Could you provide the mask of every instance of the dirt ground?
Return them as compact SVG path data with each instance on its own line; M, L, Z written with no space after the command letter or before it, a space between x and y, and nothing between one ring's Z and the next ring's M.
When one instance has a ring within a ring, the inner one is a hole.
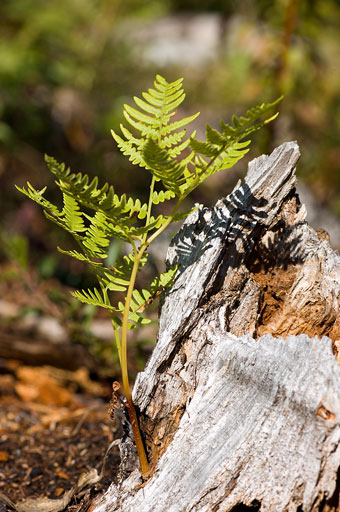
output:
M85 372L67 372L50 367L27 367L17 362L1 360L0 379L1 406L0 415L0 491L15 503L19 502L29 497L61 498L77 481L81 474L95 468L100 472L105 452L112 441L120 436L118 421L112 422L108 414L108 404L110 397L109 387L90 380ZM106 490L117 472L119 461L118 448L114 447L108 455L104 478L81 498L76 496L65 510L81 512L88 510L93 497ZM0 502L0 512L6 512L11 508ZM82 373L82 384L78 377Z

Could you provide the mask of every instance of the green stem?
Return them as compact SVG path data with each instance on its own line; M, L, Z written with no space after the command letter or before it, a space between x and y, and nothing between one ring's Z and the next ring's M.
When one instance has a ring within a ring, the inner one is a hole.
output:
M130 281L126 297L122 324L121 343L121 366L123 387L127 402L127 406L134 438L140 461L142 474L145 474L148 470L148 462L139 427L136 412L133 403L129 384L127 358L127 341L128 321L132 295L141 258L146 248L144 243L136 256L131 274Z

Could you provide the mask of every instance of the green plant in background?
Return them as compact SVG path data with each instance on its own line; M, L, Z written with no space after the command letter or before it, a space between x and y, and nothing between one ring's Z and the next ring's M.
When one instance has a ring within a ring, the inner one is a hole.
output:
M211 175L233 166L248 152L249 140L245 140L249 135L274 119L277 114L261 121L262 116L270 111L280 99L270 104L264 104L248 110L245 117L233 117L231 125L221 122L221 132L206 125L206 142L195 140L195 131L188 138L185 127L199 115L173 120L176 110L186 97L182 87L182 79L169 83L158 74L152 88L142 94L143 98L133 98L139 110L125 104L124 115L129 127L121 125L122 136L111 132L121 151L136 165L142 168L150 180L149 198L146 203L125 195L118 196L112 185L98 186L98 178L89 179L87 174L74 174L62 164L58 164L52 157L46 157L48 168L56 178L56 183L63 194L63 209L58 208L44 197L46 187L38 191L29 182L27 188L16 188L42 207L46 216L73 236L81 250L60 251L90 265L98 280L99 288L72 292L74 296L82 302L107 309L111 319L122 372L122 382L128 411L143 473L148 471L148 463L130 390L127 362L127 334L129 329L149 321L144 315L144 310L161 289L170 285L177 271L175 267L157 276L150 284L148 289L137 290L136 278L139 271L148 261L147 248L170 224L187 216L191 212L179 213L180 207L186 197ZM109 245L112 238L130 243L131 252L110 266L106 261ZM172 209L169 214L154 216L153 207L165 201L172 201ZM113 305L112 292L121 292L124 298Z

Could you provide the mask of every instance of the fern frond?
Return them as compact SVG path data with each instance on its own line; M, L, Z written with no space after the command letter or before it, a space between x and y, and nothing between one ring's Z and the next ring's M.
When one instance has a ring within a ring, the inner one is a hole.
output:
M154 176L163 183L164 186L178 196L180 195L180 190L179 185L185 180L184 173L188 170L187 167L177 161L177 159L171 157L166 149L161 148L154 139L148 139L144 145L143 150L143 157Z
M90 225L87 229L86 234L81 241L82 245L88 250L86 251L90 253L91 257L103 259L107 257L107 253L103 250L108 247L110 242L110 239L107 233L107 217L102 212L98 212L92 217L85 215L90 221Z
M231 126L221 121L221 132L213 128L209 125L206 126L206 141L200 141L191 136L190 147L196 154L194 161L196 170L197 180L189 179L186 184L181 185L181 193L188 193L195 187L202 182L208 177L215 173L233 166L249 151L247 147L250 143L250 140L239 142L261 128L266 124L275 119L278 114L275 114L269 118L259 122L259 118L269 112L283 98L280 98L273 102L266 104L262 104L247 111L246 117L239 117L233 116Z
M170 123L175 111L186 97L182 87L182 78L170 83L158 74L154 83L154 88L142 93L143 99L134 96L135 104L140 110L128 105L124 106L124 117L133 129L140 133L140 137L133 135L129 129L121 125L121 130L124 138L112 131L113 137L117 143L120 150L134 163L151 171L157 180L161 179L157 174L162 163L151 158L145 159L145 150L150 139L156 141L159 147L166 150L170 159L174 159L183 153L190 143L190 137L184 140L186 133L185 127L196 118L198 114ZM177 173L178 161L167 162L168 178L166 188L174 191ZM195 136L194 132L191 137Z
M135 201L131 198L127 199L124 193L120 198L114 191L114 186L109 186L106 182L100 189L98 186L98 180L96 177L89 183L88 175L79 173L75 174L71 172L69 168L66 169L64 164L59 164L54 158L46 156L45 158L49 169L57 178L57 184L63 193L70 196L79 204L96 211L105 213L108 218L118 223L122 226L126 223L126 219L136 212L142 216L138 218L144 218L147 210L147 205L140 202L139 200ZM36 195L31 198L43 206L41 198ZM48 212L53 215L52 211Z
M130 253L129 255L125 255L121 260L116 261L114 265L110 266L110 268L102 267L97 269L97 274L100 278L102 285L106 290L115 291L126 291L127 288L130 282L131 274L135 259L134 253ZM144 254L140 261L138 272L147 263L148 255Z
M92 290L88 289L89 290L80 290L82 291L77 290L71 293L71 295L81 302L87 304L102 307L111 311L117 310L105 301L100 291L96 287Z
M135 290L136 276L141 268L146 264L148 257L145 252L149 244L171 223L186 217L198 207L192 208L189 212L177 213L184 198L209 176L234 165L248 152L248 136L276 118L277 113L268 118L267 114L281 99L249 109L243 117L233 116L231 124L222 123L219 131L207 124L205 141L197 141L195 131L188 136L186 128L199 114L178 119L176 112L184 100L183 78L170 83L160 75L156 75L153 87L139 97L134 97L134 106L125 105L123 114L127 125L121 125L121 134L111 132L121 152L134 164L144 169L152 175L149 201L145 203L125 195L117 195L113 186L106 183L100 186L96 177L90 180L87 174L75 173L52 158L46 157L47 165L63 195L63 207L61 211L44 197L46 189L38 190L28 183L26 188L16 188L43 208L45 216L70 233L83 251L57 249L62 253L91 265L98 280L98 288L76 291L71 294L83 303L101 307L109 310L121 364L126 397L130 396L126 363L127 329L150 322L143 314L146 308L175 278L177 266L156 277L147 289ZM112 237L127 241L132 245L132 252L109 267L105 260ZM171 214L154 216L153 206L175 198ZM112 292L122 292L126 299L113 307L110 303ZM145 453L141 458L141 467L147 466ZM143 447L139 446L138 452L143 454Z
M62 211L62 215L64 216L65 222L70 232L75 233L79 232L83 232L87 229L84 224L83 218L83 214L80 210L79 206L77 202L74 198L69 195L64 193L63 195L64 207Z
M85 255L75 250L64 250L58 246L57 249L60 253L65 254L78 260L81 261L91 264L93 266L97 267L101 267L103 263L93 261Z
M196 114L186 117L182 119L169 124L162 129L162 136L164 136L170 133L182 128L186 126L195 120L200 114L201 113L196 113Z
M49 212L51 216L60 217L61 213L58 208L46 199L43 195L47 188L46 186L40 190L35 189L28 181L27 183L27 190L23 187L21 188L16 185L15 186L17 190L25 195L39 205L45 210Z
M175 193L174 192L170 190L165 190L167 191L160 190L162 191L156 192L158 191L154 191L152 195L152 203L156 205L167 200L173 199L175 197Z
M267 124L272 121L277 117L278 113L275 114L268 119L257 124L256 121L261 117L273 109L283 98L281 95L278 99L271 103L263 103L255 107L250 108L246 113L246 116L237 117L235 114L232 118L232 124L227 124L221 120L221 129L224 137L231 137L235 140L240 140L254 131L258 130L265 124Z

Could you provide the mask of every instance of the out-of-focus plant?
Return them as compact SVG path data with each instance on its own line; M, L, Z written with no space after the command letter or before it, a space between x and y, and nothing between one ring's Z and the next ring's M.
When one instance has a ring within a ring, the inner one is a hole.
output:
M11 192L11 180L24 181L28 174L34 174L38 182L43 172L43 153L47 151L78 165L85 163L89 169L101 159L102 176L108 173L112 162L108 161L102 142L102 131L120 115L122 102L116 101L131 91L137 75L141 76L141 67L137 64L129 66L130 59L128 46L115 37L120 22L131 15L142 17L160 11L162 0L152 0L145 5L134 0L127 2L120 0L61 0L57 2L45 2L41 0L1 0L0 5L0 189L4 192L0 205L0 214L12 210L15 199Z
M258 135L256 142L258 153L267 152L271 148L289 138L298 139L304 157L297 170L320 200L340 215L340 151L339 147L340 131L340 68L338 64L340 40L340 3L336 0L280 0L273 2L266 0L240 2L212 0L207 2L187 0L170 0L174 11L212 11L220 13L219 58L212 62L208 74L206 68L196 70L195 81L200 77L201 85L196 98L210 112L222 103L221 97L228 98L223 115L228 115L231 110L242 109L244 105L281 94L285 96L281 109L280 120Z

